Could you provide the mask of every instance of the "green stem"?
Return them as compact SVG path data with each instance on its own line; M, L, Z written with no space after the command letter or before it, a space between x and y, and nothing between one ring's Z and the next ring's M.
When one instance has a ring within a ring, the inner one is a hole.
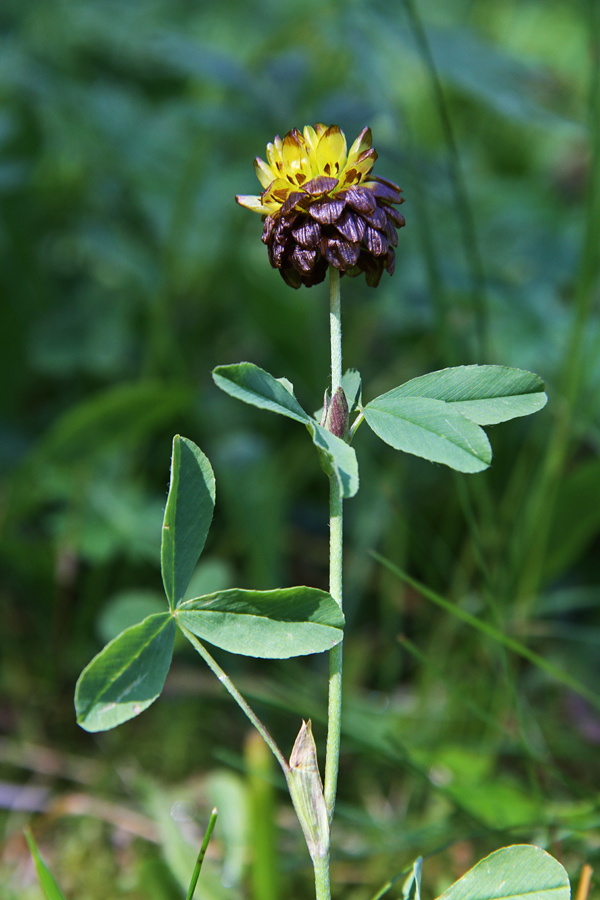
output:
M317 857L314 861L316 900L330 900L331 895L330 890L329 855L325 857Z
M349 438L349 442L351 443L353 439L356 432L364 420L364 412L361 411L359 415L352 425L350 429Z
M342 641L330 651L329 680L328 727L324 788L324 794L330 826L333 818L337 789L340 747L342 696ZM342 607L342 501L339 495L339 488L333 476L330 480L330 594Z
M203 862L215 825L217 817L217 809L213 808L210 819L197 859L191 882L189 888L186 900L192 900L198 880Z
M342 642L330 652L328 728L324 788L324 794L330 827L334 812L336 796L339 764L342 699ZM343 505L336 479L331 475L330 480L330 594L342 608L342 561L343 539ZM342 364L341 335L341 311L339 277L339 272L330 265L330 316L331 352L332 396L341 384Z
M341 309L340 278L339 271L332 266L329 267L330 289L330 327L331 349L331 376L332 380L331 391L332 398L337 388L341 386L342 374L342 351L341 328Z
M179 626L186 637L236 702L263 738L279 763L285 776L289 771L289 765L283 754L261 721L227 675L197 638L178 621Z

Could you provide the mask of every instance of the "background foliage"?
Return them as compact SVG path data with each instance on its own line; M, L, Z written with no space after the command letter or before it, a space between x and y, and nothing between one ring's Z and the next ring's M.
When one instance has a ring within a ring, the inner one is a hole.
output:
M328 377L326 287L292 292L268 266L258 218L235 206L232 195L257 191L252 162L275 133L316 121L340 123L350 140L369 123L380 158L374 171L402 184L407 199L395 274L374 292L361 281L343 280L345 361L362 372L366 401L409 378L446 365L483 361L533 369L545 379L551 402L539 416L494 428L495 461L488 473L466 477L392 451L361 430L357 440L362 489L346 506L347 696L334 878L341 895L362 900L424 853L426 890L439 891L487 850L514 841L533 841L553 851L573 873L599 855L599 706L451 613L457 606L595 690L599 673L600 412L597 295L600 242L600 88L597 67L600 16L597 0L456 1L292 0L168 0L4 0L0 12L0 481L1 817L0 896L5 900L39 898L20 829L29 818L67 896L171 899L189 879L200 831L214 803L222 810L203 883L208 896L310 896L310 864L297 826L263 752L217 684L180 645L164 698L137 721L93 739L76 727L71 697L76 676L107 638L161 606L159 541L172 433L189 435L212 460L217 480L216 517L196 579L198 594L233 585L261 589L302 583L327 588L327 487L311 445L290 423L236 403L213 386L211 368L245 359L291 380L304 407L318 409ZM324 658L268 664L220 655L285 748L291 747L301 716L312 716L318 741L324 739ZM445 612L369 555L372 548L453 604Z

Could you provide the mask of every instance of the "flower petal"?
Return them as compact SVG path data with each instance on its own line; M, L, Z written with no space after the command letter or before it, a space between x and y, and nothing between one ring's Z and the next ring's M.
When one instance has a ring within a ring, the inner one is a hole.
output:
M343 211L345 206L345 199L324 199L326 200L315 201L309 206L308 211L311 217L321 224L333 224L339 218Z
M339 126L330 126L322 135L319 141L316 151L316 159L319 173L332 177L337 177L344 167L346 160L346 140L344 135Z
M284 136L282 150L282 157L285 177L298 183L297 178L299 174L303 176L302 181L310 179L312 173L306 147L302 135L297 129L293 129Z
M367 285L371 287L377 287L381 279L381 276L383 272L383 266L379 260L376 264L370 267L365 267L365 276Z
M335 223L336 229L346 238L351 241L360 243L364 235L365 229L365 221L361 216L351 210L346 208L341 216Z
M363 217L366 223L379 230L384 231L388 220L385 212L381 207L377 206L372 213L362 213Z
M263 205L272 204L279 206L283 204L293 190L293 186L286 179L278 178L263 192L262 197Z
M386 214L386 224L384 230L390 244L394 247L396 247L398 243L398 236L395 228L393 223L390 218Z
M391 203L402 203L404 198L401 197L401 191L399 187L390 182L372 175L368 182L363 182L363 186L368 188L377 197L385 200Z
M372 147L372 135L370 127L365 127L361 132L353 143L348 154L348 164L353 164L361 153Z
M313 127L308 125L304 127L303 132L304 139L308 149L309 155L316 152L316 148L318 144L319 138L315 129L318 126Z
M395 209L393 207L389 207L386 211L387 216L394 223L397 228L405 226L405 221L404 216Z
M317 261L310 274L304 276L303 282L306 286L310 286L323 282L326 276L328 269L328 265L327 261L324 257L320 256Z
M299 247L297 244L290 258L290 260L295 268L302 273L307 273L311 271L316 260L317 254L316 249L310 249Z
M385 268L390 275L394 274L395 266L395 254L394 249L390 248L386 258L385 264Z
M376 287L379 283L383 270L383 259L373 257L370 253L362 252L358 260L358 264L364 272L367 284L372 287Z
M282 148L282 141L279 135L276 135L273 142L269 142L267 145L267 157L270 164L274 171L277 171L280 175L283 171Z
M318 245L321 237L321 228L317 221L307 217L301 224L292 229L292 234L297 243L303 247L313 249Z
M379 182L392 188L397 191L401 192L401 189L392 181L381 176L373 176L373 181Z
M323 255L331 265L343 271L355 265L360 254L360 244L352 243L343 238L333 237L324 237L321 242L321 251Z
M340 175L340 183L343 185L357 184L364 176L368 174L377 158L377 153L373 148L366 151L351 164L348 162Z
M313 196L328 193L338 186L338 179L336 178L320 175L303 184L303 190Z
M271 265L276 268L280 268L285 257L286 245L285 238L282 240L274 240L270 243L268 245L269 254Z
M301 205L301 200L309 200L304 192L292 191L283 204L281 208L281 215L288 215L297 204Z
M264 221L262 235L261 239L263 243L267 243L270 238L276 223L276 218L272 215L268 215Z
M370 191L361 186L359 187L351 187L344 191L343 195L348 205L357 211L363 213L372 213L376 207L376 199Z
M268 188L271 183L278 177L277 171L273 169L259 157L256 157L254 161L254 168L259 181L264 189Z
M267 214L271 211L263 204L261 196L245 195L236 195L235 198L238 204L255 212L263 214Z
M369 251L373 256L378 257L385 255L389 249L389 244L387 238L377 230L368 225L365 230L364 241Z

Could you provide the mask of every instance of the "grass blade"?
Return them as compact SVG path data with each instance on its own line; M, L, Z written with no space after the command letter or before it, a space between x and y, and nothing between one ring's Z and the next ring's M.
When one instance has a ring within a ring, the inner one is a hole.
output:
M198 880L201 869L204 859L216 822L218 812L215 807L212 812L199 853L197 858L196 863L188 891L186 900L192 900Z
M551 677L582 697L598 709L600 709L600 696L577 680L530 649L520 642L500 631L495 627L463 610L413 578L375 551L370 552L373 557L401 580L415 589L424 597L480 632L538 667Z
M57 884L53 876L46 866L40 855L37 845L29 828L25 828L24 832L30 851L34 861L38 881L46 899L47 900L66 900Z

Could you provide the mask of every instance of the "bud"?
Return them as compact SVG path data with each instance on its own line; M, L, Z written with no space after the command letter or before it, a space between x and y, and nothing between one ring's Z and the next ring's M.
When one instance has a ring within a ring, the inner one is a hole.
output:
M309 719L308 723L304 722L296 739L289 761L290 768L286 776L290 795L305 837L312 860L326 857L329 851L329 825L321 778L318 767L316 748Z
M324 427L330 432L343 440L347 437L349 425L349 409L345 393L342 387L338 387L328 406L325 418Z

